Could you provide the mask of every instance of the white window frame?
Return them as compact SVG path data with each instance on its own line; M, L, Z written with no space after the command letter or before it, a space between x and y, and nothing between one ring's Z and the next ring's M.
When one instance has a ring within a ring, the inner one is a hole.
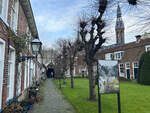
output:
M30 62L30 74L29 78L30 76L30 82L29 80L30 83L28 84L32 85L34 81L34 64L32 59Z
M25 64L25 68L24 72L25 70L24 75L24 89L28 88L27 87L27 81L28 77L27 79L28 75L28 61L26 59Z
M30 60L31 60L30 58L27 62L28 64L28 73L27 77L28 75L27 83L27 87L31 86L30 85Z
M150 51L150 50L147 49L150 48L150 45L146 45L145 48L146 52L149 51Z
M5 41L0 38L0 47L1 45L0 50L2 54L0 56L0 67L1 65L0 72L0 110L2 107L2 97L3 85L3 81L4 71L4 67L5 53Z
M8 25L7 21L8 13L8 1L10 0L2 0L2 12L0 14L0 18L4 21L6 25Z
M105 60L112 60L111 54L112 55L114 54L112 53L106 53L105 56Z
M131 66L130 62L126 62L125 65L125 70L126 72L128 68L130 71L130 64ZM127 67L127 64L129 64L129 67ZM126 79L127 77L127 71L126 73ZM131 77L131 72L130 74L130 79Z
M19 5L19 1L17 0L12 0L13 3L11 4L13 4L11 8L11 15L10 26L12 30L16 33L17 31L18 23L18 19Z
M76 76L76 66L74 65L73 71L73 75Z
M126 62L125 65L126 69L130 69L130 62ZM127 67L127 64L129 64L129 67Z
M22 73L22 63L19 63L17 69L18 67L17 80L16 91L16 95L19 96L21 92L21 87Z
M133 71L133 75L135 79L134 69L137 68L138 70L139 66L139 62L137 61L136 61L132 63ZM135 64L136 62L138 66L135 66Z
M117 60L121 60L123 56L122 53L124 54L124 51L116 51L118 52L114 52L114 59Z
M2 15L3 11L3 0L0 0L0 15Z
M123 69L125 69L125 67L123 63L120 63L119 66L119 75L120 77L124 77L125 73L126 72L122 73L121 72L121 68L120 70L121 66L122 65L123 65Z
M29 82L30 78L29 79L30 71L30 60L26 60L25 63L25 68L24 81L24 89L28 88L30 86Z
M9 81L9 86L7 83L7 88L10 88L6 90L9 90L9 92L7 92L7 99L5 100L9 101L8 100L13 98L14 96L14 89L15 75L15 59L16 61L15 56L15 50L11 45L9 48L9 51L12 51L11 56L11 57L10 61L7 61L11 63L10 72L10 76L8 77L11 77L7 80L11 80L6 82L8 83ZM8 66L8 68L9 68L9 67ZM9 75L9 72L8 73ZM8 95L8 93L9 93L9 94Z

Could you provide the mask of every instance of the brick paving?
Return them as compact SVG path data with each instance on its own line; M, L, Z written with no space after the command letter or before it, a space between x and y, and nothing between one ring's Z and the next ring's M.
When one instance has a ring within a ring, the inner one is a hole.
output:
M75 113L75 111L71 105L64 97L61 93L60 91L55 85L52 80L53 79L48 79L44 84L42 91L43 93L43 100L38 104L36 104L34 105L32 110L28 112L31 113Z

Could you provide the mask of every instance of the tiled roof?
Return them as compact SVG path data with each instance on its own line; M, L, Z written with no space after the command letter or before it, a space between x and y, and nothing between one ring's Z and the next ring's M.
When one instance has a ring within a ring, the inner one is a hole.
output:
M104 57L106 53L113 53L119 51L124 51L124 55L121 61L122 62L134 61L138 61L140 58L140 57L145 50L145 46L148 45L150 45L150 38L145 39L141 40L138 44L135 40L135 42L128 43L123 45L117 46L111 48L105 49L103 49L96 54L98 54L98 58L102 58Z

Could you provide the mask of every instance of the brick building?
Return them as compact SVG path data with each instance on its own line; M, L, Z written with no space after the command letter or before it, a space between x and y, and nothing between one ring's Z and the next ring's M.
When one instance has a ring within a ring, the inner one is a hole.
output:
M122 78L123 77L130 79L136 79L137 77L138 67L140 58L143 52L148 51L150 50L150 33L146 33L142 35L137 35L136 37L136 41L128 43L125 43L125 36L124 32L125 28L124 27L124 23L122 19L120 6L118 4L117 12L117 16L115 29L116 31L116 44L111 45L107 46L103 46L102 49L99 50L96 55L96 59L107 60L118 60L119 62L119 74ZM77 58L77 62L74 69L74 75L76 76L80 76L82 72L85 72L87 76L87 68L84 61L84 53L79 53ZM93 68L96 69L96 67Z
M111 60L118 60L119 62L119 74L122 78L123 77L130 79L136 79L137 77L138 67L139 61L141 56L144 51L148 51L149 50L150 42L150 35L149 33L145 33L145 34L141 36L142 35L137 35L136 37L136 41L130 43L126 43L126 45L124 41L125 39L124 32L125 28L124 27L124 23L122 19L121 12L121 10L118 4L117 13L117 17L115 29L116 31L116 44L115 44L108 46L102 47L104 48L100 50L97 55L98 59Z
M122 45L112 45L115 47L109 46L110 47L105 47L105 49L100 50L100 52L98 54L98 59L109 60L118 60L119 62L119 73L120 77L124 77L130 79L136 79L137 77L138 68L139 62L141 55L145 52L143 51L147 51L150 50L150 36L145 39L142 38L142 36L137 36L137 38L140 38L140 42L138 39L137 41Z
M40 71L42 68L42 62L41 55L38 55L38 60L33 59L27 60L23 62L18 63L17 54L17 49L15 45L14 40L9 34L11 34L8 32L12 31L14 35L18 36L20 34L26 34L26 37L27 35L29 41L33 40L37 35L38 37L38 33L34 18L30 2L30 0L0 0L0 109L1 109L5 106L7 101L8 101L14 97L19 95L27 88L32 84L34 80L38 80L40 77ZM19 54L22 56L32 55L31 47L30 43L26 42L28 46L27 45L26 51L21 51L23 52Z

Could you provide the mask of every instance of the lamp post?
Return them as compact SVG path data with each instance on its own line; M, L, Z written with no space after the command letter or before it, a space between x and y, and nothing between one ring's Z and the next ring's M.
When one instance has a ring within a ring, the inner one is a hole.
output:
M19 58L19 62L22 62L29 59L37 58L37 56L40 52L41 50L42 42L37 38L39 37L35 37L35 39L31 41L31 43L32 53L36 55L34 56L22 56Z

